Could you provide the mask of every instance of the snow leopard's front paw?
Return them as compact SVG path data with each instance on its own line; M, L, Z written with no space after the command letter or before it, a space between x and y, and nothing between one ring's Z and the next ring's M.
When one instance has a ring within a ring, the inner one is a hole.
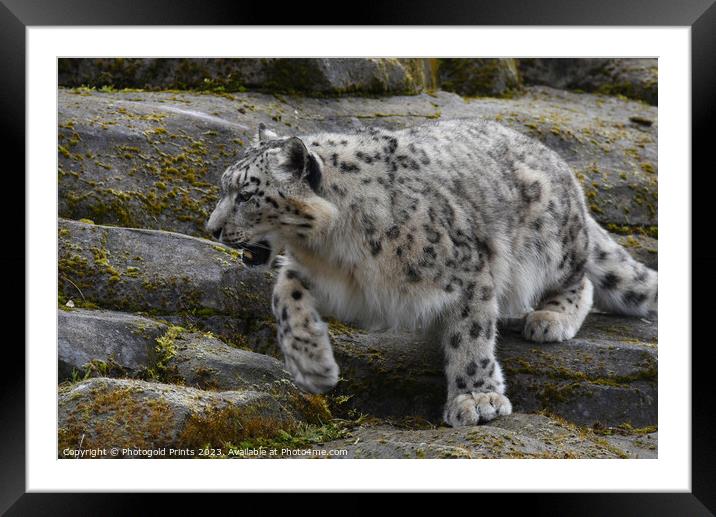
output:
M318 321L293 326L290 331L280 334L279 339L284 353L286 367L293 377L296 384L302 389L311 393L323 393L331 389L337 384L339 375L339 368L335 361L328 336L325 323Z
M287 368L292 375L297 386L310 393L319 394L327 392L337 384L339 377L339 368L335 361L331 358L325 361L314 361L308 364L287 355L285 363Z
M564 340L571 339L576 333L575 326L569 314L545 310L538 310L527 315L523 330L523 337L531 341L540 342L560 342Z
M444 411L444 421L449 425L454 427L474 425L492 420L498 416L508 415L512 413L512 407L509 399L505 396L496 392L472 392L458 395L447 402Z

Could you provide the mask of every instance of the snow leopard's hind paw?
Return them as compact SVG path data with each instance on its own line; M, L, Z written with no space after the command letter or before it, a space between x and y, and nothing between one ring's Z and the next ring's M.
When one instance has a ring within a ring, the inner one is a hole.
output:
M527 315L523 330L523 337L528 340L539 342L559 342L573 338L580 328L592 305L593 285L585 276L579 282L543 300L537 309Z
M456 427L474 425L490 421L499 416L504 416L512 413L512 407L511 403L507 397L496 392L472 392L458 395L447 403L444 410L444 420L449 426Z
M571 339L576 334L576 330L571 322L572 318L565 314L546 310L532 312L526 317L523 332L523 337L528 340L536 342L560 342L564 340Z

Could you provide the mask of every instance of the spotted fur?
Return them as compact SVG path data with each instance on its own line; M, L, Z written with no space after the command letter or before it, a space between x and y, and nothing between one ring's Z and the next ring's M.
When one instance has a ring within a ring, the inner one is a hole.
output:
M325 392L337 383L338 373L322 314L373 328L405 327L423 329L436 325L441 332L448 389L444 418L451 426L476 424L511 412L504 377L494 354L498 319L524 315L524 337L536 341L560 341L575 336L595 299L601 309L642 316L657 308L657 273L634 261L587 213L581 188L564 160L542 144L496 123L476 120L456 120L396 131L369 129L351 134L320 134L282 139L260 127L259 138L222 177L222 196L207 225L218 238L237 246L259 242L269 242L273 255L283 248L286 254L274 291L273 309L278 321L278 339L289 369L302 387L311 392Z

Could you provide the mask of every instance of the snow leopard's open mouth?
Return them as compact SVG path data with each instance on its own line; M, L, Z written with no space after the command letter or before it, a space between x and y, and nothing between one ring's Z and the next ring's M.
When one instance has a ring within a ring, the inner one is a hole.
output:
M251 267L265 264L270 260L271 252L270 242L264 240L253 244L245 243L241 243L235 246L243 251L242 258L242 262L246 265Z

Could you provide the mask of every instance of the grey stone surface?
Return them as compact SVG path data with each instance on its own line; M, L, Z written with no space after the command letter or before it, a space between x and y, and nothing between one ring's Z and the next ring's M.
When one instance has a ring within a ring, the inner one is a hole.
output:
M567 423L541 415L516 413L479 426L453 429L446 427L423 429L408 429L384 424L363 426L355 430L346 438L326 443L312 448L326 451L345 450L347 455L338 454L331 457L343 459L391 458L456 458L469 459L492 458L643 458L656 457L656 451L647 447L656 442L655 436L644 440L646 447L634 446L635 438L623 437L619 443Z
M564 156L583 185L591 211L602 224L631 225L657 225L657 109L640 103L606 96L572 93L536 86L511 99L480 98L467 100L449 92L376 98L343 97L322 99L251 93L216 95L180 92L111 92L59 89L59 215L71 219L87 218L101 224L161 229L206 237L204 224L217 199L217 180L228 165L234 162L262 122L280 134L308 134L318 131L347 131L368 126L399 128L441 119L480 117L496 120L538 139Z
M157 339L166 332L168 325L132 314L110 311L96 311L76 309L58 310L58 375L61 382L72 378L73 373L83 375L88 371L92 374L99 367L99 363L92 370L92 362L100 362L122 375L137 375L153 363L153 354Z
M122 377L158 377L188 386L213 390L230 390L249 389L290 392L294 395L299 394L283 364L275 358L230 346L210 334L173 326L164 321L115 311L78 309L63 309L58 312L60 381L72 379L73 369L78 375L104 376L109 372Z
M576 58L550 59L534 58L532 59L519 59L519 70L525 83L544 85L562 89L574 89L613 95L619 95L643 101L653 105L658 104L658 59L633 58L629 59L605 58Z

